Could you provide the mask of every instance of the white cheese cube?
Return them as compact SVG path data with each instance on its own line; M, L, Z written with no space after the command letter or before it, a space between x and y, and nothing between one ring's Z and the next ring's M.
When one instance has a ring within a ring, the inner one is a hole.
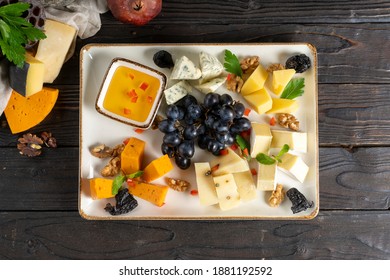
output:
M199 85L195 85L195 88L202 92L202 93L206 94L211 92L215 92L218 88L224 84L226 80L226 77L217 77L219 78L215 78L205 83Z
M218 168L214 171L213 172L213 176L217 176L225 174L241 172L247 171L249 170L249 166L247 160L243 159L239 155L229 148L226 150L228 151L226 155L224 155L216 157L212 160L210 164L211 168L216 167L214 166L218 165Z
M237 206L240 204L240 196L237 190L237 186L235 182L234 178L232 174L228 174L219 176L213 178L217 194L219 201L219 205L221 210L228 210Z
M213 178L211 174L207 175L207 172L211 171L210 170L210 166L208 162L196 162L198 163L194 163L195 169L198 192L199 199L201 204L206 206L213 205L218 203L218 199Z
M204 52L200 52L199 56L200 60L200 64L202 76L201 79L201 83L205 83L213 78L217 77L222 74L224 68L220 61L214 56L210 54Z
M44 83L51 83L55 80L59 73L65 60L67 54L74 39L76 35L76 29L71 26L54 20L46 19L44 28L45 32L46 38L39 42L35 58L43 63L45 68L44 79Z
M257 188L258 190L267 191L273 191L275 188L276 184L277 166L276 164L268 165L257 163Z
M242 201L249 201L255 199L256 199L257 195L256 187L254 183L253 175L252 175L251 171L245 171L243 172L237 173L233 173L233 175L235 182L236 183L238 192Z
M264 124L253 122L252 121L251 126L252 126L250 138L250 144L251 154L250 154L252 158L255 158L258 153L263 153L268 155L272 139L272 135L271 132L270 127L268 124Z
M183 56L177 60L176 61L173 69L171 75L171 79L176 80L195 80L200 78L202 74L200 69L195 66L194 63L185 56Z
M283 161L278 163L278 167L282 169L281 170L285 172L302 183L303 183L306 177L309 170L309 168L303 160L299 156L293 155L289 153L287 153L282 156L281 161Z
M180 81L164 91L166 101L168 105L176 103L178 101L184 97L189 93L192 91L192 87L185 81Z
M290 149L297 152L301 152L306 153L307 151L307 133L301 132L288 131L280 130L272 130L271 132L273 136L271 144L271 148L282 148L284 144L285 144L289 145Z

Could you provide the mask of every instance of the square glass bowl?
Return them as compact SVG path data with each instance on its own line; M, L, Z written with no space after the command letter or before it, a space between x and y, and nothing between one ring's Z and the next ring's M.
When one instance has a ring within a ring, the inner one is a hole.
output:
M99 93L97 97L95 106L97 111L105 116L140 129L146 129L150 127L156 115L161 102L167 79L164 74L152 68L130 60L122 58L114 58L105 74Z

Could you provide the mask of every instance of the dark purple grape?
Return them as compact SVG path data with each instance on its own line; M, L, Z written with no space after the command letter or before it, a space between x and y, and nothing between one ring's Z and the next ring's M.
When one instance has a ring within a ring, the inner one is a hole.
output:
M236 102L233 106L236 116L235 114L235 118L241 118L244 114L245 110L245 106L241 103L240 102Z
M212 128L218 133L225 133L229 131L229 125L225 122L221 120L216 120L214 123Z
M194 142L192 141L184 141L178 146L177 151L180 156L187 158L191 158L194 156L195 150Z
M190 116L187 114L186 114L184 118L184 123L187 125L191 125L195 123L196 121L196 119L194 119Z
M227 132L228 137L227 135L227 140L225 142L225 146L228 146L226 147L233 145L235 143L235 139L232 134L228 133Z
M221 108L219 112L219 117L220 115L221 120L227 122L233 120L235 116L235 112L233 108L231 106L227 105Z
M163 138L163 143L170 147L174 147L178 146L181 142L182 141L180 136L178 132L171 132L166 134L165 134Z
M239 126L240 128L241 126L241 130L240 132L248 130L251 128L251 121L250 123L249 119L245 118L240 118L235 120L234 124Z
M217 119L217 117L211 114L207 115L207 116L204 122L205 122L206 127L211 128L214 126L214 123Z
M184 130L183 133L183 135L184 139L188 140L192 140L196 138L198 134L196 125L192 125L187 125Z
M227 94L222 94L220 97L220 104L223 105L231 105L233 102L233 97L232 99L231 95Z
M182 120L184 119L186 110L185 111L184 107L180 106L177 106L179 111L178 120Z
M204 123L200 123L202 124L198 124L196 127L197 129L196 132L197 130L197 135L205 134L206 132L206 127Z
M200 105L196 104L192 104L187 107L187 116L188 116L195 120L199 119L202 115L203 113L201 108Z
M199 148L203 149L203 150L207 149L209 141L212 140L210 136L208 135L206 135L202 134L204 135L199 135L198 138L198 144Z
M216 140L210 140L208 144L207 149L209 152L214 153L220 149L221 149L221 143L220 143Z
M173 147L171 147L164 143L162 143L161 148L162 154L167 155L168 155L169 158L173 158L175 155L175 148Z
M175 122L175 121L168 119L163 119L158 125L159 130L164 133L168 133L176 131Z
M176 164L179 168L184 170L189 168L191 164L191 159L183 157L179 155L176 155L175 158L175 162Z
M222 144L225 144L229 139L230 134L228 133L216 133L215 135L215 139Z
M187 95L179 101L181 103L178 105L184 106L182 107L187 108L192 104L198 104L198 102L196 98L192 95Z
M220 95L215 93L210 93L206 94L204 99L203 104L205 107L206 108L211 108L215 105L219 104L220 99Z
M175 105L168 105L168 106L166 110L166 114L169 119L174 120L175 120L179 119L180 113L180 111L179 106Z

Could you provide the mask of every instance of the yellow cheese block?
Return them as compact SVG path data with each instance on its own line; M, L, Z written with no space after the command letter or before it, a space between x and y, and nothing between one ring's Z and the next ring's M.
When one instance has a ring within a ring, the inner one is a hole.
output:
M76 29L69 25L56 21L50 19L46 19L45 24L45 32L46 38L40 41L38 46L37 51L35 58L44 63L45 68L44 83L52 83L58 75L61 69L73 40L76 34Z
M273 91L276 95L280 95L283 91L296 72L295 71L294 69L286 69L282 70L279 70L273 71L273 79L272 81Z
M258 114L262 114L266 112L272 108L272 99L271 97L265 88L263 88L259 90L252 93L248 95L244 95L244 98L252 109L256 111Z
M91 196L93 199L97 199L110 198L115 196L112 194L112 189L113 181L112 179L100 178L94 178L89 180L90 186Z
M25 97L15 91L12 92L10 99L4 112L8 123L12 133L15 134L29 129L35 126L44 120L53 108L58 97L58 89L55 89L44 87L40 92L36 93L29 97Z
M247 95L259 90L263 88L266 80L268 76L268 73L260 63L259 65L244 83L241 89L240 93L243 95Z
M142 169L142 164L145 146L145 142L137 138L133 137L131 137L128 141L122 153L121 154L121 168L125 175L126 174L130 174L138 171Z
M290 99L272 98L272 107L268 112L267 110L266 114L281 113L293 113L297 111L299 106L298 107L298 102L295 100Z
M173 169L173 166L170 159L167 155L163 155L163 156L159 158L152 161L149 165L145 167L142 177L146 182L150 182L159 178L166 174Z
M138 181L140 182L136 182L136 184L129 186L129 192L133 195L148 201L160 207L161 206L165 203L165 199L168 192L169 187L165 186L150 184L142 182Z

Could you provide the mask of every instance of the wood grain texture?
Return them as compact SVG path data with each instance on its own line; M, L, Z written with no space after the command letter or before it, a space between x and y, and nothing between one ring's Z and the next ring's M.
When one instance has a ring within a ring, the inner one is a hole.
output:
M0 213L0 259L7 259L390 259L390 212L372 212L336 211L331 213L323 212L313 221L124 221L83 221L76 212L6 212Z

